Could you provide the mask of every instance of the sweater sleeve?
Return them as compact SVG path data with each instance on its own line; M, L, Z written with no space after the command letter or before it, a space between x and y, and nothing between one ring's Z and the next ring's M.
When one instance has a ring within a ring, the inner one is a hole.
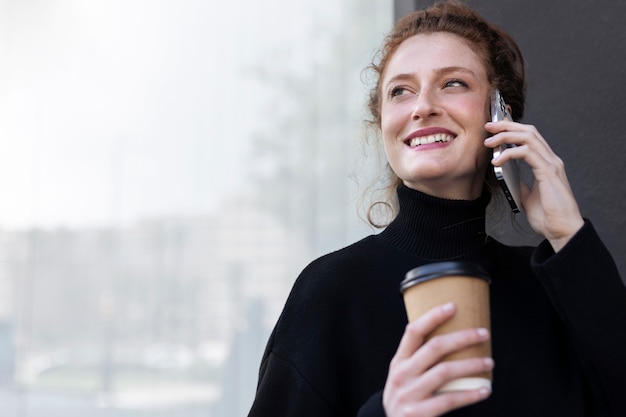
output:
M296 368L287 360L277 355L273 352L269 352L263 362L255 399L248 417L288 417L293 416L314 417L333 416L332 411L329 406L311 386Z
M268 349L263 360L255 399L248 417L281 417L286 416L320 417L336 415L332 408L314 388L294 365L274 352ZM358 411L357 417L386 417L382 403L382 390L372 395Z
M596 398L596 406L607 411L611 416L626 416L626 403L623 397L623 389L626 385L626 361L623 356L626 351L626 290L613 259L590 222L586 220L583 227L560 252L555 254L547 240L538 246L532 257L531 265L545 287L553 303L574 341L579 359Z
M324 417L384 417L381 391L384 385L389 365L406 324L406 315L396 281L383 279L389 272L388 263L399 264L402 271L408 268L373 245L371 238L315 260L304 269L296 280L270 338L262 360L255 399L249 417L309 416ZM394 271L391 276L400 275Z

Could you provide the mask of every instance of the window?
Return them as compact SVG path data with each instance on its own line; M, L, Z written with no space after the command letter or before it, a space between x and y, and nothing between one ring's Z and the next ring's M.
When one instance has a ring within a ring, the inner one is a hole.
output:
M356 215L355 201L360 190L350 177L358 158L366 91L360 76L393 21L393 2L344 0L201 2L165 0L92 2L55 0L46 2L9 1L0 3L0 350L0 408L4 417L92 416L103 408L114 415L207 416L245 415L251 403L264 344L299 271L315 257L372 233Z

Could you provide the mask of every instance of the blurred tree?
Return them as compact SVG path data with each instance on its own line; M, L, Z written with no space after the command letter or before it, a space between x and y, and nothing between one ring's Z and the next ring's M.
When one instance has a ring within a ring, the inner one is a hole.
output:
M309 44L281 48L260 67L252 69L258 83L268 90L271 100L266 104L268 124L253 137L250 165L259 204L272 212L289 225L301 231L317 254L338 248L337 242L347 242L347 223L357 215L352 203L356 191L349 177L355 160L354 140L360 138L366 92L361 80L361 72L369 63L384 32L391 25L392 3L372 0L342 2L338 7L340 15L337 26L329 26L321 16L311 16L315 21ZM290 61L307 60L303 71L294 71Z

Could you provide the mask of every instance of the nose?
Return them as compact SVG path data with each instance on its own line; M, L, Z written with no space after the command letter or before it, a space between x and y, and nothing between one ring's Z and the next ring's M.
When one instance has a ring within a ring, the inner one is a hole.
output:
M440 110L437 101L436 94L430 90L422 90L418 95L417 93L411 116L413 120L423 119L427 119L440 113Z

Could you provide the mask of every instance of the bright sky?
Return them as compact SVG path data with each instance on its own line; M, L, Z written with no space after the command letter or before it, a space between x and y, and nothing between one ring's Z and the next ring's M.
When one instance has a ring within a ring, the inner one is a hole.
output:
M217 205L224 194L245 190L245 172L249 135L267 113L250 69L258 65L271 49L297 47L312 29L311 11L329 10L324 19L332 24L333 1L297 1L283 0L234 2L161 0L53 0L34 2L0 0L0 228L87 226L125 222L146 216L207 212ZM289 64L303 66L296 54ZM243 10L233 10L234 4L244 5Z

